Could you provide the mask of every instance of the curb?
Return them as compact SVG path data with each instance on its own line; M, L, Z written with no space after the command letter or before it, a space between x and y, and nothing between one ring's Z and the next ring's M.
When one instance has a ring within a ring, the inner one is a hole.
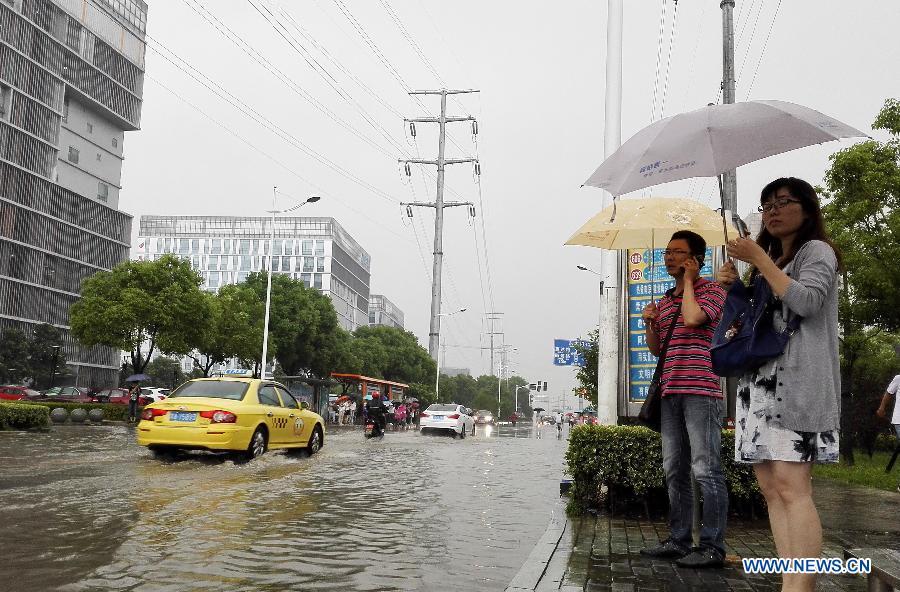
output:
M559 547L564 533L572 527L565 514L565 498L561 498L553 507L550 521L546 530L536 544L520 569L506 588L504 592L530 592L550 590L559 590L565 573L568 554ZM579 588L566 586L562 591L579 590Z

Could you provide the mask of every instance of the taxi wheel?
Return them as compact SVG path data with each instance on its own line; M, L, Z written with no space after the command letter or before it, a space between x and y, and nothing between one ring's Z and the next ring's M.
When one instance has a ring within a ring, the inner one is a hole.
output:
M322 433L321 429L317 425L314 429L312 434L308 443L307 450L309 456L311 456L318 452L322 446Z
M259 427L256 430L250 440L248 448L244 456L244 460L249 461L258 457L265 453L266 449L266 435L263 428Z

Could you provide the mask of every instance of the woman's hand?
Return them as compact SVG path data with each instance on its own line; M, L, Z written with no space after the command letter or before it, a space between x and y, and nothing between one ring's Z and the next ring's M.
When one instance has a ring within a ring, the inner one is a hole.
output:
M738 238L727 242L727 251L729 256L752 265L759 267L759 262L764 258L768 258L766 252L753 240L746 238Z
M730 287L734 282L738 280L738 272L732 261L726 261L717 271L716 276L716 280L718 284L725 288Z

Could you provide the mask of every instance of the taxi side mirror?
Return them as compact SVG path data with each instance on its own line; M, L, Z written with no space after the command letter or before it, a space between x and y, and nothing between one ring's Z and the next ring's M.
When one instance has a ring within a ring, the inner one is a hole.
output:
M301 409L308 410L310 407L309 403L305 401L301 401L300 404Z

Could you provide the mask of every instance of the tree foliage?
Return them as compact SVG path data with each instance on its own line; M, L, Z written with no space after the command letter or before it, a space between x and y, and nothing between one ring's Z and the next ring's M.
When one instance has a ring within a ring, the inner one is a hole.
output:
M580 339L573 343L573 347L583 358L585 362L584 366L580 367L576 376L579 386L576 390L576 394L587 397L591 402L592 405L596 408L598 400L598 329L589 332L586 340Z
M59 329L49 324L40 324L35 328L30 336L16 329L6 329L0 337L0 384L21 383L31 378L34 388L49 388L52 376L60 377L66 373L66 358L62 346L62 335Z
M81 299L70 307L71 333L85 346L106 345L130 352L132 366L136 372L143 372L153 351L157 349L167 354L186 354L197 346L209 316L208 303L200 289L201 278L191 267L189 262L169 254L154 261L126 261L107 272L99 272L83 281Z
M354 331L350 346L352 357L350 363L359 368L361 373L386 380L408 383L434 383L436 371L436 363L419 343L415 335L399 328L383 326L361 326Z
M216 295L206 294L209 313L209 319L203 330L195 350L188 355L194 360L195 366L203 376L208 376L212 368L232 358L236 358L242 361L242 366L255 367L262 348L264 303L253 289L243 284L223 286Z
M183 382L186 378L179 361L168 357L160 356L155 358L147 364L144 373L150 376L149 385L162 388L173 388Z

